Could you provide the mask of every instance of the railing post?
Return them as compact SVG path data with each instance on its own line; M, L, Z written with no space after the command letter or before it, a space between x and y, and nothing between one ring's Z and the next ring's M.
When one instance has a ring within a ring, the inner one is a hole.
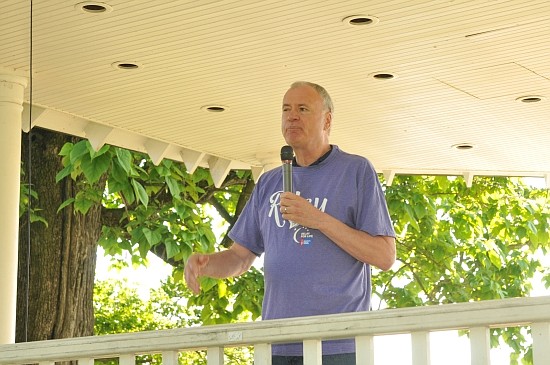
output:
M470 335L471 357L471 365L490 365L490 333L488 327L477 327L473 328L470 328Z
M426 331L421 332L415 332L411 333L412 353L412 365L431 365L430 350L430 334Z
M119 365L135 365L135 355L133 354L124 354L119 357Z
M356 363L362 365L374 365L374 345L373 336L358 336L355 338L356 348Z
M320 340L304 340L303 345L304 365L322 365L322 346Z
M533 340L533 365L542 365L547 363L550 358L550 322L542 322L540 323L533 323L531 326L531 333Z
M222 347L208 347L207 350L207 365L223 365L224 363L224 348Z
M77 358L78 365L94 365L95 361L93 358L79 358L78 360Z
M161 353L162 359L162 364L165 365L178 365L178 361L179 353L176 351L165 351Z
M254 347L254 365L271 365L272 363L271 344L255 344Z

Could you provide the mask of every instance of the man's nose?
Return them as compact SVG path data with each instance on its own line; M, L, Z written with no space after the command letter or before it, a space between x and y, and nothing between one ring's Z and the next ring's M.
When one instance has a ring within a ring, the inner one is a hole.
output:
M292 109L287 112L287 120L295 120L299 118L299 115L297 111Z

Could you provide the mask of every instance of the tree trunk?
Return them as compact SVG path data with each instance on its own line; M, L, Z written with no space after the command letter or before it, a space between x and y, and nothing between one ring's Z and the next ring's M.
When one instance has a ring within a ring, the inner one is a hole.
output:
M101 213L100 206L92 207L85 216L79 213L74 213L71 205L57 213L58 208L63 201L76 195L78 191L77 183L68 177L57 184L55 178L56 173L62 169L61 158L58 154L65 142L76 142L76 138L36 128L32 130L31 153L31 169L32 185L38 196L38 202L33 201L33 206L40 209L39 214L47 220L48 226L38 222L32 223L29 234L26 214L21 218L20 227L16 342L22 342L93 335L93 292L97 243L101 230ZM23 158L25 169L28 172L28 136L23 134ZM26 259L30 240L30 260Z

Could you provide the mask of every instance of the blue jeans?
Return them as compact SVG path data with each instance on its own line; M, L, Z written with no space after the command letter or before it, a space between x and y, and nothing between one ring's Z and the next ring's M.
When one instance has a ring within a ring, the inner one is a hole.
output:
M348 354L326 355L322 355L322 365L356 365L356 358L355 353L346 353ZM272 356L272 365L303 365L303 356Z

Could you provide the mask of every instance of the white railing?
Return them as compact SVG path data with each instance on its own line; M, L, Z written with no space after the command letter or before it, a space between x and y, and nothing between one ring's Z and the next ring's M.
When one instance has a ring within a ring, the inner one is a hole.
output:
M321 365L321 340L341 338L356 338L358 364L374 364L374 336L410 333L411 337L413 365L430 365L430 346L429 333L433 331L461 329L470 331L471 365L490 365L489 329L516 326L530 326L532 331L534 365L545 365L550 363L550 297L521 298L398 309L391 309L369 312L278 320L135 333L75 338L4 345L0 345L0 364L52 364L58 361L78 361L80 365L93 365L94 359L119 357L119 365L135 365L136 355L157 353L162 354L163 364L177 365L178 352L205 349L209 365L222 365L224 357L224 347L254 346L254 361L256 365L266 365L271 363L270 355L271 344L290 342L304 342L304 365Z

